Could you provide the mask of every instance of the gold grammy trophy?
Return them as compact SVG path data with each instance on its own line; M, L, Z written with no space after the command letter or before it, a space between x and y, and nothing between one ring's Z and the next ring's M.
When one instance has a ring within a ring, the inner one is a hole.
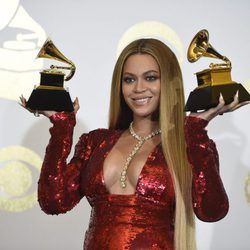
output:
M73 76L75 72L75 67L74 63L67 59L55 46L52 41L48 38L45 42L37 56L37 58L47 58L56 60L65 63L69 65L68 67L51 65L49 69L42 70L40 73L41 74L40 81L40 85L34 89L29 98L27 102L26 107L32 110L37 111L47 110L62 111L69 111L69 112L74 110L72 102L68 91L63 88L64 80L66 81L70 80ZM63 72L58 69L63 69L70 70L70 72L66 77L64 72Z
M197 78L198 86L195 90L191 92L188 98L187 102L185 106L185 111L191 111L206 110L210 108L218 105L220 93L221 93L224 99L226 104L232 102L237 91L239 91L239 102L250 100L250 95L248 92L241 84L237 83L231 79L231 62L227 57L223 56L216 51L208 42L209 38L209 34L207 30L203 29L197 33L191 42L189 46L187 55L189 62L194 62L198 60L202 56L206 57L210 57L220 59L225 62L220 64L216 64L210 63L209 68L202 71L196 73Z

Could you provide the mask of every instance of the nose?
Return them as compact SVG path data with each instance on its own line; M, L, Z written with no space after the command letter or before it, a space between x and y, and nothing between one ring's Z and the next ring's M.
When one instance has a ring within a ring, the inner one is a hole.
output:
M134 92L136 93L140 93L146 91L146 86L144 80L140 78L137 79L139 80L137 80L135 85L134 86Z

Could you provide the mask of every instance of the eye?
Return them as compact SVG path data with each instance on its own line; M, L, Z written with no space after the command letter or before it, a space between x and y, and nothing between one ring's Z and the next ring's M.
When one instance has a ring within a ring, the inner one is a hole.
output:
M123 78L123 82L128 83L132 83L136 80L132 77L126 76L124 77Z
M148 75L147 77L146 75L146 79L145 77L146 81L151 81L149 82L153 81L157 81L155 80L159 79L159 77L155 75Z

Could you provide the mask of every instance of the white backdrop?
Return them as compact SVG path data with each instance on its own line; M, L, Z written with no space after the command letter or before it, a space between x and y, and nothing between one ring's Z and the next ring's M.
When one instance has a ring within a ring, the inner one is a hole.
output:
M29 249L35 250L58 249L68 249L73 250L82 249L84 233L88 224L90 208L85 199L68 214L57 216L48 216L41 211L36 201L36 189L40 166L49 137L48 129L51 125L45 117L36 118L21 108L17 103L18 97L22 92L28 98L34 85L39 83L39 70L51 64L47 60L33 60L46 37L50 35L58 48L71 60L76 64L77 70L76 75L68 84L72 98L79 97L81 108L77 116L77 126L75 132L75 142L81 133L100 127L106 127L109 102L110 82L119 42L124 33L133 26L144 21L155 21L163 23L166 31L165 42L171 46L180 59L184 55L181 64L185 83L186 95L196 87L195 72L207 68L212 59L202 59L193 65L186 61L186 50L193 36L204 27L209 31L211 44L222 54L227 56L232 62L232 80L243 83L249 90L250 80L249 63L250 53L247 42L250 38L249 22L250 18L250 4L248 0L216 1L206 1L132 0L121 1L113 0L102 1L90 0L85 1L75 0L71 1L53 0L34 1L28 0L0 0L0 246L0 250ZM249 158L250 144L249 121L250 123L249 107L245 107L232 114L227 114L212 121L208 128L210 137L215 140L220 154L221 173L230 201L230 210L226 218L216 223L205 223L197 220L197 231L198 249L220 250L225 249L250 249L249 229L250 225L250 205L247 201L246 193L250 194L250 187L245 185L247 177L250 178L250 162Z

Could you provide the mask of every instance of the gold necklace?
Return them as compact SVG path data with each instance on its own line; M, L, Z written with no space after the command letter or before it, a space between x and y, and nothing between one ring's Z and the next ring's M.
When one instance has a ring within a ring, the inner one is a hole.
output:
M154 131L150 134L144 137L142 137L136 134L133 128L133 122L131 122L129 127L129 131L132 136L136 139L138 140L138 142L133 149L127 158L124 166L121 173L120 179L120 183L122 188L126 188L127 172L128 167L133 157L143 144L145 141L161 133L161 131L162 130L158 129Z

